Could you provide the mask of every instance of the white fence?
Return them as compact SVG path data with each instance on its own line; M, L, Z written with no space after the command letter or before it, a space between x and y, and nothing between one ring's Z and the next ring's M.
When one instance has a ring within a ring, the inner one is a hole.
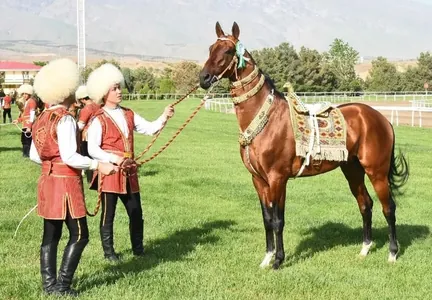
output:
M380 106L370 105L375 109L379 111L391 111L390 122L399 126L400 117L399 112L411 112L411 126L415 126L416 122L421 128L423 125L423 117L422 113L432 113L432 104L432 100L412 100L406 103L411 105L403 106ZM218 98L207 100L205 104L205 109L220 112L229 113L233 113L234 106L230 98ZM417 117L417 123L416 120L416 115ZM432 118L432 114L430 115Z
M392 101L397 102L401 101L406 102L413 100L432 100L432 94L424 92L363 92L359 93L347 92L329 92L327 93L295 93L306 103L312 103L326 101L334 103L349 102L387 102ZM184 95L177 93L173 94L165 93L150 93L146 94L126 94L123 96L123 100L150 100L177 99ZM231 97L229 93L221 93L212 95L213 98L223 99L224 98L230 99ZM206 95L203 93L196 93L189 96L189 97L202 98Z
M426 100L413 100L409 102L411 102L411 106L371 106L375 109L379 111L391 111L390 121L393 125L396 120L396 126L399 126L399 112L411 112L411 126L415 126L415 116L417 113L418 123L419 127L422 127L423 119L422 113L432 113L432 101Z

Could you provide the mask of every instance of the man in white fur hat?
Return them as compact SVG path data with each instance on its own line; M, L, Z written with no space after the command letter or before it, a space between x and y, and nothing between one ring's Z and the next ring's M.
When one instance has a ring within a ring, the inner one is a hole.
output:
M41 113L33 126L33 140L30 151L30 159L42 165L42 172L38 182L38 215L44 219L44 225L42 242L40 250L40 263L43 288L46 293L50 294L75 296L77 292L71 289L72 280L80 260L81 255L89 240L89 233L86 218L86 211L81 173L81 169L91 169L107 175L115 173L119 169L112 164L99 162L83 156L77 153L77 123L68 111L68 107L75 102L75 91L79 82L79 77L77 65L69 59L59 59L50 62L40 70L35 78L34 85L36 94L46 103L51 105ZM62 226L65 222L70 233L68 243L65 249L57 278L56 268L57 249L62 233Z
M32 137L31 131L32 125L35 119L37 104L36 100L32 97L33 93L33 87L28 84L24 84L19 87L18 92L21 96L24 101L24 109L22 115L17 119L12 122L16 124L18 123L22 123L22 127L21 142L23 146L23 157L29 157L30 145L31 145Z
M77 119L78 119L78 126L81 133L81 154L85 156L89 156L88 150L87 139L87 131L89 123L91 119L100 108L100 105L95 103L89 98L86 86L84 85L79 87L75 93L75 97L77 102L82 108ZM92 183L91 182L93 175L93 170L87 170L85 171L88 183Z
M173 107L167 106L163 114L155 121L149 122L131 110L120 106L122 99L121 85L125 82L123 76L119 69L111 64L104 64L90 74L86 85L89 97L98 104L102 104L103 108L96 113L88 129L88 149L90 156L101 161L110 162L120 166L124 160L134 158L134 150L133 131L147 135L155 135L162 127L164 122L174 114ZM105 258L112 261L119 261L118 255L114 252L113 231L114 218L118 197L123 202L129 217L129 228L133 255L140 256L144 254L143 239L144 226L137 173L136 167L132 167L128 176L121 172L104 177L101 188L102 192L102 211L100 225L100 234ZM91 189L97 189L97 179L102 177L95 174Z

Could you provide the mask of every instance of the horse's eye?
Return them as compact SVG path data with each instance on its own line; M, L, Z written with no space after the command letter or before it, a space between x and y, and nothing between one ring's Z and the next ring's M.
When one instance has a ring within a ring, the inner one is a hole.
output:
M235 49L230 49L226 51L225 54L232 55L236 54L235 53Z

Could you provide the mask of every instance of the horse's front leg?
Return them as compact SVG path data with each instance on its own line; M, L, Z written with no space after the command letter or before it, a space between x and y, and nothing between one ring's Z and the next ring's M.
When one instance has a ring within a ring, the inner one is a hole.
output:
M280 179L278 180L270 181L270 199L272 199L273 217L273 228L276 238L276 251L275 260L273 264L273 269L278 269L285 259L285 255L283 239L284 219L287 180Z
M274 235L273 230L273 209L267 205L268 201L269 187L267 183L263 179L253 176L252 179L260 201L265 232L266 240L266 253L263 260L260 265L261 269L262 268L268 267L275 253L274 249L275 249Z

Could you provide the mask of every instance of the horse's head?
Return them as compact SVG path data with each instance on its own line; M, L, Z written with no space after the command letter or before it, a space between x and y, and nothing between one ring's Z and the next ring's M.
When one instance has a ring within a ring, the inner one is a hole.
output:
M238 24L234 21L232 28L232 35L226 35L223 31L218 21L215 27L217 38L216 42L209 47L209 57L200 73L200 85L203 89L207 89L215 82L221 78L228 78L235 80L236 71L238 67L237 64L239 61L243 68L244 58L243 54L248 55L245 51L243 47L239 42L239 38L240 30ZM245 59L249 61L249 58Z

